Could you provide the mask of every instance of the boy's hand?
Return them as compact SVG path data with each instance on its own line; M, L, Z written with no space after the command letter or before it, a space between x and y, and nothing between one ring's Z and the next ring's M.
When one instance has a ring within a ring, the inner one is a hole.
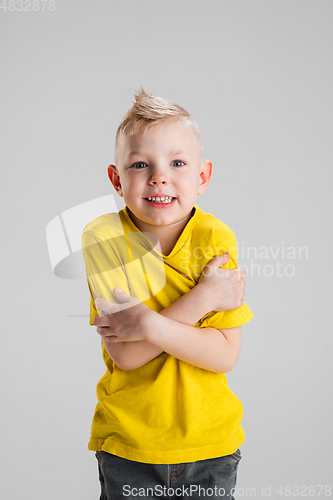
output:
M104 299L98 298L95 301L95 306L109 314L105 316L99 316L94 319L94 323L97 327L97 331L101 336L104 341L113 343L116 342L124 342L145 340L145 333L149 324L149 318L153 312L144 304L138 299L130 296L118 287L114 291L119 304L115 304Z
M210 310L219 311L223 311L240 308L244 303L243 298L245 294L245 283L243 279L246 275L246 271L238 268L236 269L220 269L220 267L227 263L230 257L227 253L223 255L217 255L205 266L199 279L198 286L204 287L205 300L212 306Z

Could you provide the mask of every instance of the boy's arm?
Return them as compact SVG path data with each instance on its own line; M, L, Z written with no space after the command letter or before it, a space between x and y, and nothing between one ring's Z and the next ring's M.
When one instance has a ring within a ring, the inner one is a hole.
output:
M244 282L241 278L246 276L246 271L240 270L241 275L237 277L237 271L218 270L219 268L228 262L229 254L215 256L207 265L200 278L199 283L192 289L181 297L167 308L158 313L165 317L191 326L195 324L204 316L213 310L227 310L236 308L241 306L243 302L242 298L244 294ZM156 357L165 350L144 340L133 342L123 342L111 343L107 341L103 343L106 350L111 358L120 369L127 370L132 370L142 366ZM121 301L121 295L120 295L118 300Z
M160 316L146 332L148 341L161 348L166 352L179 359L198 367L217 373L226 373L232 370L236 364L240 351L242 326L226 329L219 330L212 328L198 328L178 323L172 320Z
M85 263L88 285L92 300L99 296L109 300L118 299L118 295L110 290L110 283L114 283L128 292L127 277L117 260L117 256L112 251L109 240L100 240L88 231L84 231L82 235L82 250ZM171 319L193 325L201 318L212 310L213 303L205 290L209 287L200 285L195 287L160 313ZM102 335L103 343L108 354L118 367L129 370L142 366L159 355L164 351L146 341L130 342L122 342L115 344L105 343ZM126 256L127 241L116 241ZM93 305L91 309L91 315L98 313ZM224 256L220 266L229 259Z
M164 352L163 349L145 340L133 342L108 342L103 340L104 346L110 357L118 367L124 370L132 370L142 366ZM203 286L198 284L192 289L181 297L167 308L159 312L160 315L178 322L189 325L193 325L210 311L210 307L206 300L206 291Z
M123 292L127 305L126 307L109 302L103 299L96 300L98 307L112 314L97 317L94 321L98 332L102 336L105 345L122 342L131 342L135 344L140 340L145 340L173 356L192 365L218 373L225 373L231 370L235 365L239 355L241 335L241 326L219 330L212 328L196 328L170 319L149 309L145 304ZM124 367L123 369L133 369Z

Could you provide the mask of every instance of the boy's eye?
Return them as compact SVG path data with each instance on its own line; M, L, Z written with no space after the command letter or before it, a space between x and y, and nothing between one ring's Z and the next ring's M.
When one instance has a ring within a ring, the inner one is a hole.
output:
M174 160L172 163L172 165L177 167L185 165L185 162L184 162L180 160Z
M146 165L147 167L147 164L143 162L137 162L132 165L135 169L136 168L140 169L145 167Z

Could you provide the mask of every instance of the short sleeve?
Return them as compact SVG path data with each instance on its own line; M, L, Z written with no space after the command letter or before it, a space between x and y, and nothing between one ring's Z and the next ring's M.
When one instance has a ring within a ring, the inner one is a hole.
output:
M244 302L240 308L226 311L213 311L205 315L196 325L202 328L207 328L207 327L219 329L236 327L245 324L251 320L254 316L247 304ZM213 239L214 255L221 255L227 253L231 256L227 263L221 268L228 269L235 269L238 267L237 258L237 245L235 236L229 227L229 232L222 231L218 228L214 228L213 233Z
M117 286L121 287L124 291L130 295L127 279L123 267L122 262L113 250L108 240L103 241L86 231L82 235L82 252L84 260L87 280L90 296L90 316L89 321L90 325L94 325L93 321L96 316L104 314L103 312L95 307L94 301L98 297L102 298L114 303L118 303L112 290Z

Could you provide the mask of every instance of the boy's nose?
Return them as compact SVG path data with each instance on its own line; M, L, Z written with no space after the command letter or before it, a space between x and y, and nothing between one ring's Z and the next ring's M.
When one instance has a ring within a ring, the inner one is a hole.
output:
M169 180L167 176L166 173L161 170L155 170L150 177L148 181L151 185L162 184L166 184L170 181Z

